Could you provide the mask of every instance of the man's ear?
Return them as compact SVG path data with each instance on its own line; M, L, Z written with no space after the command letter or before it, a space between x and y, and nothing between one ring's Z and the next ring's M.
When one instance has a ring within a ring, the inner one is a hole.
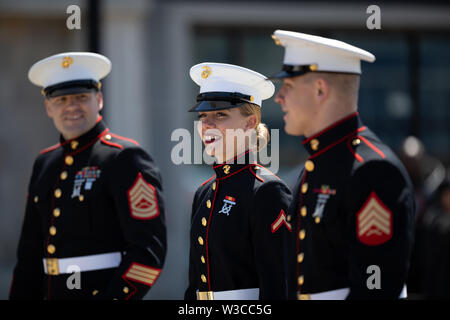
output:
M98 93L97 91L96 97L99 109L98 110L99 113L102 109L103 107L103 96L101 91L99 91Z
M46 112L49 118L53 118L53 112L52 108L48 99L46 99L44 100L46 108Z
M330 92L330 88L328 83L325 79L321 78L318 78L315 83L315 97L319 100L317 101L321 102L325 101L328 97Z

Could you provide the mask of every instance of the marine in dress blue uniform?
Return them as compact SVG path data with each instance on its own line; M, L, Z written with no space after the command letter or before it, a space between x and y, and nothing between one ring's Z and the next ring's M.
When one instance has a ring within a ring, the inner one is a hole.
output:
M82 135L72 139L66 139L61 135L59 143L42 151L35 161L29 186L24 220L17 252L17 263L15 267L10 292L10 299L142 299L155 282L162 271L166 250L166 232L161 177L158 169L151 157L134 140L113 134L99 115L94 126ZM47 99L66 95L95 92L100 89L100 79L107 75L111 67L108 59L98 54L69 52L49 57L35 64L30 70L29 77L32 82L44 87L43 92Z
M292 219L293 237L291 242L290 277L290 299L394 299L406 296L406 281L413 238L414 218L414 192L407 172L393 151L378 138L361 120L357 111L339 118L324 128L304 138L302 143L309 155L299 175L289 210ZM351 74L360 75L360 60L373 62L375 57L368 52L339 41L290 31L276 30L273 36L276 43L285 47L284 69L272 79L283 79L301 77L313 72Z
M192 208L190 239L189 284L185 294L186 300L230 300L287 299L287 242L292 231L291 218L287 213L291 197L291 192L284 182L254 161L254 151L247 150L229 161L213 164L214 176L201 185L195 193ZM191 77L201 88L197 104L190 111L212 111L239 107L249 102L261 106L261 101L270 97L274 91L274 86L268 86L264 76L250 70L232 65L207 63L194 66L191 70Z

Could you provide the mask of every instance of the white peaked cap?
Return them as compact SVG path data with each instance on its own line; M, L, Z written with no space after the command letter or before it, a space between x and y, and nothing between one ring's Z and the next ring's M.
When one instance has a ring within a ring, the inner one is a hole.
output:
M335 72L361 74L361 60L369 62L375 61L375 56L369 52L341 41L313 35L283 30L276 30L272 36L276 44L285 47L284 65L293 66L312 66L310 71Z
M92 80L97 82L106 76L111 70L111 63L109 59L102 55L96 53L86 52L67 52L53 55L37 62L31 67L28 73L28 77L31 82L36 85L44 88L66 82L80 80Z
M200 86L200 93L216 92L237 93L249 96L252 103L261 107L262 101L271 97L275 91L275 87L270 81L266 81L268 78L261 74L246 68L234 65L221 63L210 63L208 62L195 65L190 69L190 76L195 83Z

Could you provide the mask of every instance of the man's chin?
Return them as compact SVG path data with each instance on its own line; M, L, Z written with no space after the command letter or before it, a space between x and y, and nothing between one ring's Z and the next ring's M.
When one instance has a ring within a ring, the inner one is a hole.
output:
M286 134L293 136L300 136L304 134L299 130L297 128L293 128L287 125L285 125L284 129Z

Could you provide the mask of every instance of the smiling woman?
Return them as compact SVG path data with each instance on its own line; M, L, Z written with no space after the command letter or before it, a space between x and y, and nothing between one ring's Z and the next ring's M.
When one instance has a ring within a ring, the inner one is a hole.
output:
M199 123L197 128L205 147L205 151L217 159L213 167L216 175L199 187L194 197L191 221L189 284L184 297L189 300L203 300L207 299L228 300L286 299L286 282L284 270L286 261L285 250L291 229L290 221L291 217L286 214L291 195L289 188L279 179L254 161L254 152L264 147L269 138L267 129L261 122L261 102L274 94L274 86L262 75L251 70L232 65L216 63L205 63L191 67L190 76L200 87L200 93L197 97L197 104L189 111L198 112Z

